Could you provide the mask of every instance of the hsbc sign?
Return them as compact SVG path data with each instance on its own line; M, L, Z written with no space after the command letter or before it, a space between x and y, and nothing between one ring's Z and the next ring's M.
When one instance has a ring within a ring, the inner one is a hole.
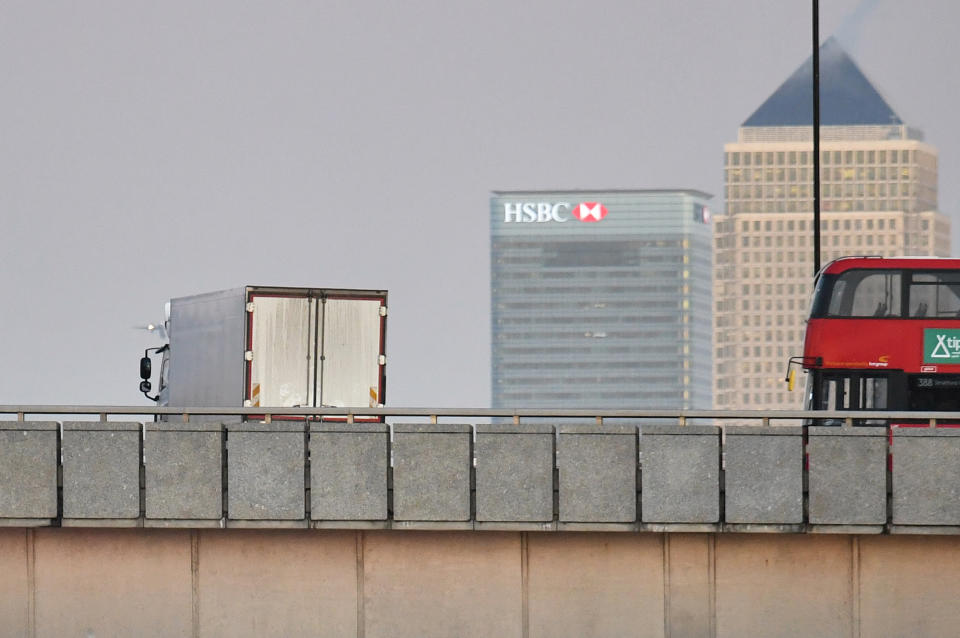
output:
M554 222L563 223L574 219L584 222L600 222L608 213L608 209L600 202L585 202L574 205L568 202L558 202L554 203L544 202L518 202L514 203L504 203L504 223L539 223Z

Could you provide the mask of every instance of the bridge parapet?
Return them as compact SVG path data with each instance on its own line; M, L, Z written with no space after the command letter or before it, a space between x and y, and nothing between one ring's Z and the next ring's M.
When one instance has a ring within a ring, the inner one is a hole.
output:
M538 417L534 423L479 423L512 414L507 410L290 410L243 421L249 411L218 408L191 409L189 418L171 409L153 411L166 417L174 413L187 421L109 421L107 416L143 413L143 408L56 406L0 406L0 413L17 414L23 421L0 421L0 526L212 527L571 531L652 531L960 534L960 429L948 427L850 427L849 413L766 413L526 411L514 419ZM27 421L27 414L100 414L100 421ZM356 416L431 417L431 423L355 423ZM857 418L897 422L896 414L857 414ZM948 423L956 414L908 415ZM816 417L847 426L806 425ZM205 412L233 422L195 420ZM595 415L592 422L569 423L588 414ZM758 426L727 425L752 419ZM455 417L460 423L436 422Z

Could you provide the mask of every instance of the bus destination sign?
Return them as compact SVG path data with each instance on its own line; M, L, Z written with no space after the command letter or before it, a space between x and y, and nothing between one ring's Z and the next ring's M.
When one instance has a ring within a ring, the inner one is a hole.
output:
M929 329L924 329L924 352L923 363L960 364L960 329Z

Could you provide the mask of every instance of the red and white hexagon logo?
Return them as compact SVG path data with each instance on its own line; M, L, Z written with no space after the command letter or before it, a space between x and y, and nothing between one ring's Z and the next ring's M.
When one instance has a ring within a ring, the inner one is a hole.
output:
M608 214L608 210L602 203L594 202L585 202L577 205L573 210L573 214L580 222L596 222L600 221Z

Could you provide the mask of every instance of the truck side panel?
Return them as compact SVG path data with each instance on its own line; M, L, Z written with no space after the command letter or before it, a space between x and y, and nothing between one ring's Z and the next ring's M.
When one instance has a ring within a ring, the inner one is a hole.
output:
M197 406L201 407L242 406L244 398L243 394L245 367L244 354L246 350L246 288L238 288L171 300L169 335L171 351L169 375L169 405L175 407Z

